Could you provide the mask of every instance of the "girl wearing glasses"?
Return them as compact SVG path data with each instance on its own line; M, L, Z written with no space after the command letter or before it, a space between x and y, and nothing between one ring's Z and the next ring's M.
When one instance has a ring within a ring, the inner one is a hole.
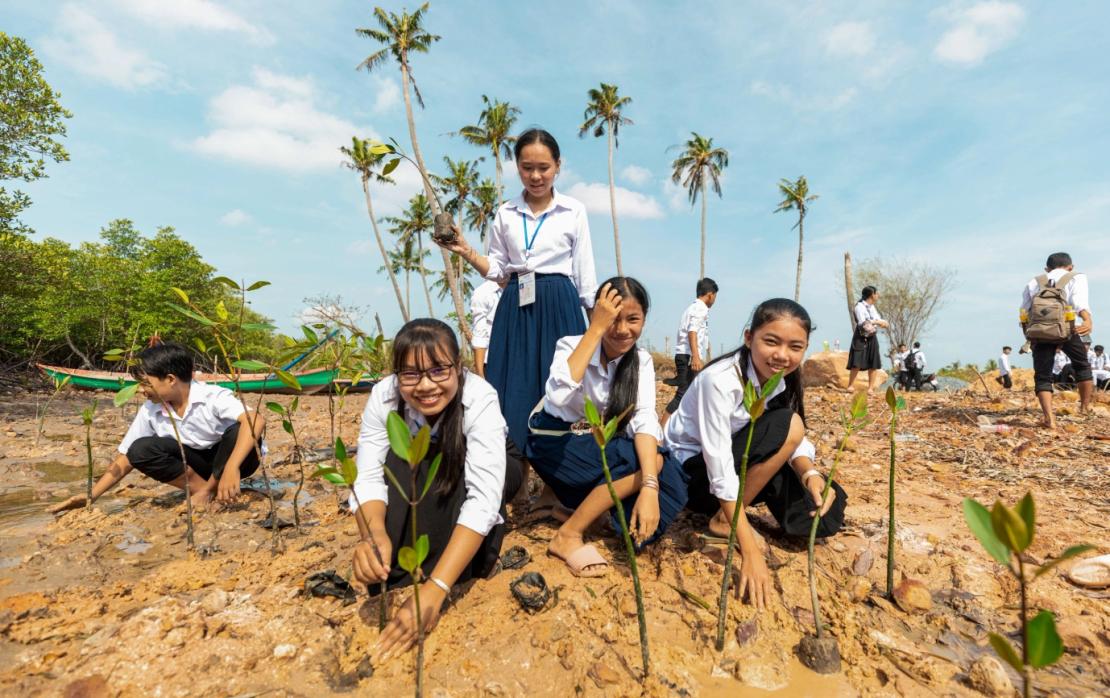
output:
M404 325L393 342L393 374L374 386L363 412L357 451L358 478L353 488L362 507L355 512L362 540L355 547L353 562L355 576L374 595L383 579L390 588L412 583L410 576L398 565L397 554L402 546L412 545L409 504L410 466L390 450L386 423L390 412L401 414L413 435L425 424L431 428L432 441L425 461L418 466L417 483L422 486L435 454L443 457L430 491L417 508L419 532L429 537L429 552L422 566L424 577L420 590L421 616L426 633L436 626L442 605L453 585L469 579L488 576L498 558L503 537L504 505L523 483L520 457L509 451L505 425L493 388L482 379L461 369L458 344L454 332L443 321L417 318ZM410 597L380 636L376 654L381 659L408 649L416 638L414 600ZM383 463L401 485L401 490L385 475ZM379 560L370 538L382 555Z
M542 395L557 342L562 336L581 335L586 328L581 309L591 309L597 287L591 238L584 204L555 190L554 183L561 166L559 145L551 134L541 129L530 129L519 135L513 150L524 192L500 206L492 225L488 257L480 255L457 230L453 242L440 244L461 256L488 280L507 282L494 315L485 375L497 391L513 442L523 446L527 436L527 416Z
M589 327L583 335L563 337L557 344L543 403L531 414L527 455L536 471L570 513L550 543L548 553L565 561L572 573L586 578L605 575L609 564L593 545L583 542L586 529L613 506L603 473L599 447L590 433L584 432L575 424L584 419L585 398L592 400L607 421L622 414L618 433L606 447L606 459L634 539L641 545L655 540L686 504L686 488L682 466L658 447L662 436L656 412L655 373L650 353L637 347L649 305L649 296L638 280L617 276L605 282L597 295Z

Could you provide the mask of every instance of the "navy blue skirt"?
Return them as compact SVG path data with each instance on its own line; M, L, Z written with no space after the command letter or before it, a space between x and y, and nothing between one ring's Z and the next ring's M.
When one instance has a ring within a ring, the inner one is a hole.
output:
M511 439L518 444L525 444L528 436L527 417L544 393L557 341L562 337L584 334L586 327L577 290L568 277L556 274L537 274L535 303L520 308L518 279L514 274L502 294L493 319L485 378L497 391L502 413L507 423Z
M529 434L525 454L535 471L552 490L562 505L575 510L594 488L605 484L599 448L592 434L568 434L558 436ZM657 450L664 456L663 466L658 476L660 520L656 533L644 543L652 543L661 536L669 524L681 513L687 502L687 475L681 464L662 447ZM640 470L633 439L622 433L612 439L606 448L606 457L611 476L614 481L634 474ZM570 424L541 411L532 417L532 424L536 429L569 430ZM638 493L622 500L626 522L630 518ZM615 508L610 513L613 529L620 531Z

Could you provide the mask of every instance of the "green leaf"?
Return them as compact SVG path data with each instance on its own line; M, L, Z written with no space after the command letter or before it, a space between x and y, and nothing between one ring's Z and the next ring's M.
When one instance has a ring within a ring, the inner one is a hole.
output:
M421 534L416 541L415 550L418 564L422 564L426 560L430 547L429 542L429 538L427 534Z
M189 309L176 304L167 302L166 305L172 309L206 326L210 326L214 325L214 322L200 314Z
M358 473L357 465L354 459L346 457L340 461L341 465L341 473L345 482L349 486L353 486L357 479Z
M603 434L606 444L608 444L613 438L618 426L617 418L612 418L605 426Z
M903 396L898 396L896 403L896 410L901 411L906 408L906 402Z
M383 470L387 477L396 489L400 492L404 491L400 483L390 468L386 467L383 463Z
M372 140L369 151L372 155L385 155L393 152L393 148L389 145L378 142L373 142Z
M764 397L760 397L754 401L754 402L748 410L751 421L753 422L759 419L764 413L766 405L766 401Z
M607 437L606 439L604 428L600 426L591 426L591 432L595 440L599 447L603 452L607 442Z
M996 536L992 527L990 513L983 505L970 498L965 498L963 502L964 516L969 528L979 541L985 550L999 563L1008 567L1010 562L1010 551Z
M224 285L231 289L238 291L241 290L239 283L225 276L219 276L212 279L212 283L219 283Z
M387 432L391 448L396 455L406 462L410 462L409 455L410 445L412 441L412 436L407 425L402 417L396 411L391 411L387 418Z
M441 464L442 457L442 453L437 453L432 462L429 468L420 497L422 500L429 490L435 479Z
M134 383L124 387L115 393L113 398L113 402L116 407L120 407L130 401L140 387L138 383Z
M245 371L254 372L266 372L270 368L268 364L257 360L241 359L232 362L232 366L239 368Z
M1026 549L1031 541L1031 536L1024 522L1013 509L1005 506L1000 500L993 505L991 512L991 524L996 535L1008 548L1016 553L1020 553Z
M398 562L403 569L413 575L418 565L416 552L412 547L404 546L398 552Z
M990 643L1000 658L1017 671L1019 675L1023 673L1023 669L1021 660L1012 646L1007 639L996 633L990 632L988 635Z
M334 446L334 454L336 459L340 462L348 457L348 453L345 444L341 438L342 437L337 437Z
M862 391L855 394L852 400L850 408L850 413L853 420L858 421L862 420L867 417L868 409L867 396L866 392Z
M279 415L284 415L286 409L279 403L271 401L266 402L266 408L275 413Z
M766 400L776 388L783 378L783 371L779 371L767 380L767 382L762 386L760 396Z
M415 436L412 440L409 449L409 456L408 461L410 465L415 466L422 462L428 451L430 443L430 431L429 426L425 425L420 428Z
M200 338L196 336L193 341L197 349L203 354L207 354L207 347L204 341Z
M228 320L229 314L225 304L222 300L217 302L215 308L216 316L220 321L225 322Z
M257 290L266 286L271 285L271 282L263 280L260 280L253 283L245 289L248 292Z
M275 330L277 327L269 323L242 323L241 330L250 332L253 331L267 332Z
M592 426L601 426L602 422L601 417L596 406L589 397L585 398L584 411L587 422Z
M289 413L294 413L298 410L299 404L299 396L295 396L293 399L289 408Z
M1015 508L1017 514L1022 520L1026 527L1031 542L1035 534L1035 504L1031 493L1028 492L1018 503Z
M746 412L750 412L754 405L757 397L756 395L754 386L751 381L745 381L743 388L742 402Z
M387 177L398 167L401 162L401 158L397 158L388 162L383 168L381 173L383 177Z
M305 337L310 343L314 344L319 341L319 337L310 327L306 326L301 327L303 333Z
M1058 557L1044 564L1034 575L1034 579L1038 578L1050 571L1061 563L1078 555L1096 549L1091 545L1082 544L1069 547Z
M293 390L300 391L302 388L300 383L296 376L288 371L281 369L275 369L275 374L281 383Z
M885 398L888 405L892 412L897 412L897 397L895 392L892 386L888 386L885 394Z
M175 287L171 287L171 291L173 291L184 303L188 305L190 303L190 299L187 293L183 290L179 288Z
M341 474L335 473L330 473L323 476L325 480L333 484L340 485L345 485L346 483L344 479Z
M286 419L282 419L282 426L284 430L291 435L294 433L292 422Z
M1063 643L1056 629L1053 614L1049 611L1043 610L1028 623L1027 630L1028 643L1027 654L1031 667L1040 668L1054 664L1062 655L1064 650Z

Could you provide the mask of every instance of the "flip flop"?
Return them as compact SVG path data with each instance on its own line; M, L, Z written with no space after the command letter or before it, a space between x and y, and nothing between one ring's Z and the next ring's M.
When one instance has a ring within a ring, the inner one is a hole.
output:
M608 573L609 563L592 544L586 544L576 550L565 558L564 562L574 576L582 578L591 578L604 576Z

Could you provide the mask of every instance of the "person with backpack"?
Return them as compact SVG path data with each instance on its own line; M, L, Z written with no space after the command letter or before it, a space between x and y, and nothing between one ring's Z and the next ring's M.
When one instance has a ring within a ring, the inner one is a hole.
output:
M1059 252L1048 256L1045 272L1029 281L1024 289L1020 313L1020 320L1025 338L1031 342L1034 368L1034 389L1043 413L1042 425L1049 429L1055 429L1052 392L1054 361L1058 346L1071 361L1080 398L1080 412L1088 412L1093 389L1093 377L1083 337L1092 333L1093 325L1086 274L1075 272L1070 254ZM1082 325L1076 326L1076 317L1083 319Z
M924 354L920 349L920 342L914 342L912 350L908 351L903 360L903 370L908 374L907 379L907 388L911 386L920 391L924 380L923 371L927 364Z

